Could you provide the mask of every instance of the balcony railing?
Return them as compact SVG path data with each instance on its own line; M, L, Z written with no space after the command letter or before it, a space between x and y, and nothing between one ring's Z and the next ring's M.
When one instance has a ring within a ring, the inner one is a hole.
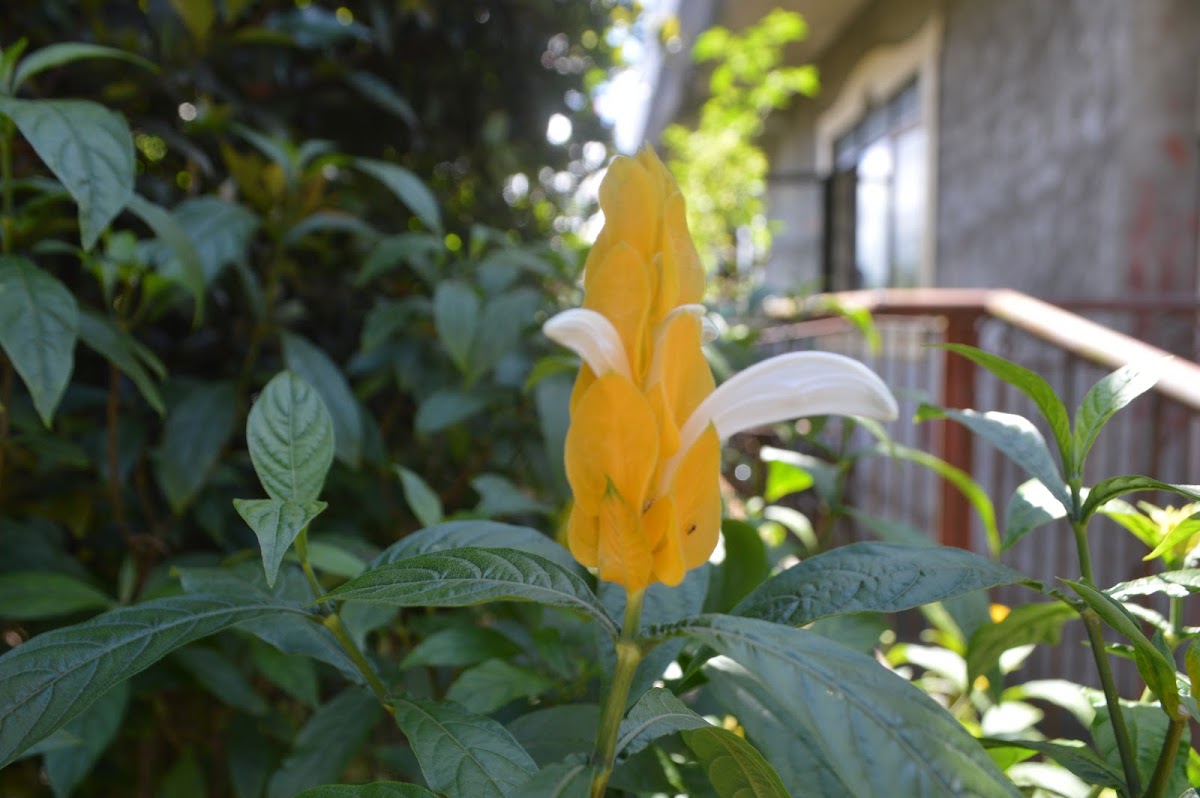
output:
M1014 412L1034 420L1051 441L1029 399L965 358L932 346L943 342L970 344L1010 359L1044 376L1073 413L1089 386L1123 364L1174 356L1155 388L1118 413L1101 434L1087 461L1085 485L1118 474L1141 474L1174 483L1200 483L1200 365L1194 362L1200 306L1194 298L1158 298L1048 303L1011 290L916 289L847 292L822 296L801 305L783 300L767 308L771 321L760 338L768 353L810 348L841 352L871 364L898 396L902 418L888 428L896 442L931 452L975 477L995 503L1001 532L1008 498L1030 477L992 447L951 421L911 423L920 400L947 407ZM853 503L866 512L927 530L942 543L987 552L989 543L981 520L958 490L917 465L881 458L859 461L852 479ZM1002 555L1003 561L1044 582L1078 573L1072 536L1065 524L1028 535ZM1110 584L1148 574L1153 565L1142 562L1146 547L1105 518L1094 526L1092 541L1097 583ZM841 307L870 310L882 343L874 353L863 336L847 318L819 312L831 302ZM1083 675L1090 670L1083 647L1069 645L1070 635L1052 656L1055 671ZM1157 503L1182 503L1177 495L1141 496Z

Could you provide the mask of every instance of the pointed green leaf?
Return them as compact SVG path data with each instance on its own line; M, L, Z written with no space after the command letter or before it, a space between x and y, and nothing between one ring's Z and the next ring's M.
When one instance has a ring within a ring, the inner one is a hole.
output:
M118 328L108 319L85 309L80 313L78 335L82 342L105 358L133 381L148 404L161 415L165 415L166 409L155 378L150 371L154 371L161 378L161 364L138 342L128 333Z
M133 196L135 165L133 137L124 118L94 102L79 100L23 100L0 96L0 112L12 120L46 165L78 204L82 246L90 251L101 234L124 208Z
M13 94L30 78L43 71L75 61L83 59L114 59L128 62L155 73L159 72L157 66L138 55L119 49L81 42L67 42L47 45L31 53L19 62L13 76L12 87Z
M199 259L206 283L210 283L219 276L224 268L245 258L248 243L260 224L255 214L239 204L209 194L184 200L174 207L171 215L190 240ZM174 270L184 271L184 265L170 263L179 255L163 250L159 254L163 270L169 274Z
M934 794L1017 797L1017 791L957 720L917 687L869 657L808 631L743 617L708 615L682 622L678 629L728 657L713 661L709 666L738 669L768 693L775 711L786 720L787 734L828 768L850 792L842 790L832 795L930 795ZM865 768L845 751L871 751L871 767Z
M129 682L122 682L102 696L86 710L64 726L62 730L80 740L77 745L56 749L45 754L44 763L46 777L56 798L67 798L84 779L111 743L121 725L129 699Z
M593 749L600 716L600 707L595 704L569 704L536 709L518 717L507 724L507 729L519 743L541 767L545 768L555 763L570 762L576 757Z
M534 698L555 688L555 682L540 672L513 664L501 659L489 659L481 664L463 671L447 691L446 698L459 704L469 711L481 715L490 714L516 700Z
M1056 740L1052 741L1036 740L981 738L981 742L985 748L992 750L1002 748L1017 748L1039 753L1048 757L1089 784L1110 787L1119 791L1124 789L1125 783L1123 774L1099 758L1084 742L1077 740Z
M464 375L471 374L472 347L480 315L480 304L478 296L472 288L461 280L453 279L440 282L435 291L433 301L434 319L439 339L452 361Z
M1170 720L1156 704L1138 703L1121 699L1119 706L1126 723L1142 785L1149 785L1163 747ZM1113 732L1108 709L1104 702L1100 701L1096 708L1096 716L1092 724L1091 731L1099 757L1115 770L1122 767L1120 755ZM1186 776L1190 733L1190 728L1185 726L1164 796L1181 796L1188 785Z
M1120 583L1104 591L1115 600L1120 601L1136 596L1161 594L1174 598L1183 598L1200 591L1200 569L1193 568L1165 572Z
M317 390L332 421L336 454L338 459L355 468L361 463L363 443L363 427L358 403L343 373L325 352L300 335L286 332L281 335L285 365L288 369Z
M1067 509L1038 479L1031 479L1020 485L1012 495L1005 512L1005 523L1004 536L1001 543L1001 551L1007 550L1027 534L1037 528L1066 517Z
M1175 677L1175 666L1143 633L1137 620L1116 600L1087 583L1061 579L1064 583L1070 586L1096 613L1110 627L1130 640L1133 644L1136 664L1149 689L1158 697L1168 715L1175 717L1179 707L1179 692Z
M307 657L287 654L272 646L254 640L251 649L252 658L258 672L284 692L310 708L316 707L319 702L319 681L314 661Z
M0 574L0 618L15 620L38 620L90 610L111 608L115 603L113 599L98 589L72 576L59 573L35 571L18 571Z
M1026 419L1018 415L996 412L979 413L972 410L946 410L939 412L963 425L998 448L1014 462L1026 470L1030 475L1043 483L1055 498L1066 507L1072 507L1071 495L1050 455L1043 437L1034 425Z
M70 291L54 277L24 257L0 256L0 345L29 390L35 407L47 428L73 372L74 351L79 320L78 306Z
M1188 541L1196 535L1197 531L1196 525L1200 518L1200 513L1183 521L1164 537L1162 541L1149 553L1142 560L1147 561L1152 560L1162 556L1180 544Z
M999 623L986 624L978 628L971 637L967 649L967 684L973 684L978 676L986 673L998 664L1003 653L1017 647L1038 644L1058 644L1063 624L1077 617L1073 608L1063 602L1045 602L1021 605L1015 608Z
M1200 641L1193 637L1188 643L1185 652L1185 669L1189 679L1193 698L1196 694L1196 690L1200 689Z
M471 418L487 407L488 401L476 392L471 393L449 389L437 390L421 401L414 419L414 429L419 437L425 437Z
M419 127L419 120L410 102L399 94L391 85L371 72L357 71L346 75L345 81L365 98L375 103L378 107L391 113L404 121L412 129Z
M546 766L521 787L519 795L523 798L588 798L590 789L596 770L594 766L590 766L584 761L569 761Z
M401 466L396 466L395 470L401 481L402 490L406 501L413 514L424 527L432 526L441 522L443 517L443 507L439 497L419 475L412 471Z
M1141 475L1122 475L1103 480L1091 488L1083 505L1081 513L1083 519L1087 519L1109 501L1127 493L1148 490L1160 490L1175 493L1186 498L1190 501L1200 501L1200 485L1183 485L1167 483Z
M403 669L424 666L449 666L458 667L476 665L489 659L511 657L521 653L521 649L507 637L492 629L475 626L454 626L432 633L413 648L400 664Z
M514 549L546 558L573 572L584 573L568 550L541 531L528 527L488 520L470 520L445 522L410 534L387 548L372 561L372 567L427 553L444 552L465 547Z
M1033 372L1003 358L979 349L961 344L947 343L940 347L966 357L1020 390L1033 401L1049 425L1060 452L1065 471L1069 473L1073 470L1073 448L1070 421L1065 407L1054 390L1045 379Z
M884 543L864 542L841 547L807 559L767 581L740 602L732 614L763 619L791 626L802 626L827 616L864 611L896 612L987 588L1020 582L1025 578L1013 569L962 549L947 547L908 546Z
M180 515L203 486L234 431L237 413L237 398L235 386L229 382L206 383L186 382L180 400L169 408L162 441L157 450L154 462L157 480L173 512Z
M271 778L267 790L267 798L291 798L301 791L325 783L336 781L348 762L359 750L383 713L378 701L367 691L356 689L348 689L317 709L309 718L293 741L291 751Z
M211 28L216 18L216 5L214 0L167 0L178 14L189 32L200 46L204 46Z
M488 518L534 514L548 514L552 511L548 506L538 501L505 477L498 474L482 473L469 480L472 488L481 498L473 511L476 515Z
M1165 364L1165 359L1143 363L1129 364L1104 377L1089 390L1075 414L1074 448L1077 470L1082 472L1084 462L1100 431L1114 414L1138 396L1152 388L1157 381Z
M295 503L277 499L255 500L234 499L233 503L237 511L254 532L260 543L263 564L268 584L273 586L281 563L295 539L328 505L322 501Z
M435 232L441 233L441 216L437 199L424 183L411 171L398 165L378 160L363 158L355 158L353 162L357 168L382 183L428 227Z
M142 219L164 245L172 251L175 257L169 264L177 264L178 272L164 270L164 277L176 282L190 293L195 303L195 318L197 323L203 318L207 283L204 268L191 238L170 212L135 193L128 200L127 207L130 212Z
M260 717L266 715L270 709L263 697L257 692L243 673L228 657L216 649L200 645L193 645L175 652L171 657L216 699L234 709L239 709L250 715Z
M8 675L0 682L0 768L11 762L19 753L50 734L83 711L108 690L146 668L177 648L242 622L282 612L299 612L295 607L269 598L252 603L204 594L169 597L107 612L89 621L41 634L0 657L0 671Z
M373 782L368 784L346 785L329 785L312 788L301 793L295 798L437 798L436 794L420 786L408 783L392 782Z
M293 372L284 371L274 377L262 391L251 410L247 421L246 434L250 456L256 472L265 490L272 498L298 503L312 502L318 498L334 454L334 428L324 402L310 385Z
M519 288L489 299L484 306L470 349L470 374L476 378L489 372L507 354L517 347L522 337L535 323L536 314L543 301L542 293L531 288Z
M778 775L757 750L738 735L721 728L709 727L682 732L684 741L696 756L721 798L790 798Z
M670 691L663 688L653 688L642 696L630 710L620 725L616 750L618 756L630 756L644 749L656 739L684 730L707 727L711 724L692 710Z
M427 279L433 277L434 256L443 251L444 245L440 238L425 232L416 232L410 231L381 239L373 248L364 260L354 281L354 285L361 288L374 279L389 273L405 264L411 265L418 274Z
M544 557L511 549L459 548L444 552L420 555L378 566L328 593L322 600L358 601L402 607L417 606L468 606L495 601L535 601L546 605L570 608L592 616L606 632L616 637L616 625L583 579Z
M396 723L407 738L420 764L423 775L430 788L440 793L477 798L503 798L528 781L537 770L536 764L499 723L489 718L474 715L452 704L421 701L399 698L394 703Z

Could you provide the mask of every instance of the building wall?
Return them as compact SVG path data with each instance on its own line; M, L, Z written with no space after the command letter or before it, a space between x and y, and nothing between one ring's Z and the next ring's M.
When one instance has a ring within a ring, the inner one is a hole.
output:
M1108 296L1121 292L1127 258L1124 225L1126 180L1119 154L1130 118L1130 99L1125 89L1133 58L1133 4L1123 0L953 0L946 5L941 70L938 169L937 284L958 287L1012 287L1041 297Z

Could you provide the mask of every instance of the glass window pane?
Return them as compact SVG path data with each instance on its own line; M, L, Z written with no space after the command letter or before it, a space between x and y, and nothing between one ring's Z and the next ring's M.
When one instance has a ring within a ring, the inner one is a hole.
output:
M926 137L923 127L912 127L894 138L893 207L894 231L892 273L892 285L899 287L913 287L919 285L921 264L923 257L927 199Z
M889 260L891 175L893 158L889 141L885 139L873 144L863 151L859 161L856 201L856 226L855 233L858 279L858 286L866 288L884 287L888 285L890 268Z

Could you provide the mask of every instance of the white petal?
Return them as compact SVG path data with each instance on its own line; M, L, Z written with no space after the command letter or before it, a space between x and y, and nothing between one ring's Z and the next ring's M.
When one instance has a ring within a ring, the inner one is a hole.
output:
M681 429L681 451L687 451L711 421L722 440L742 431L758 426L803 417L828 414L865 416L882 420L893 420L899 415L895 399L879 377L862 363L837 354L822 352L794 352L770 358L735 375L721 385L698 406Z
M543 326L543 332L549 338L577 353L598 376L614 372L632 380L632 371L619 334L611 322L602 314L584 308L576 308L564 311L547 320Z

